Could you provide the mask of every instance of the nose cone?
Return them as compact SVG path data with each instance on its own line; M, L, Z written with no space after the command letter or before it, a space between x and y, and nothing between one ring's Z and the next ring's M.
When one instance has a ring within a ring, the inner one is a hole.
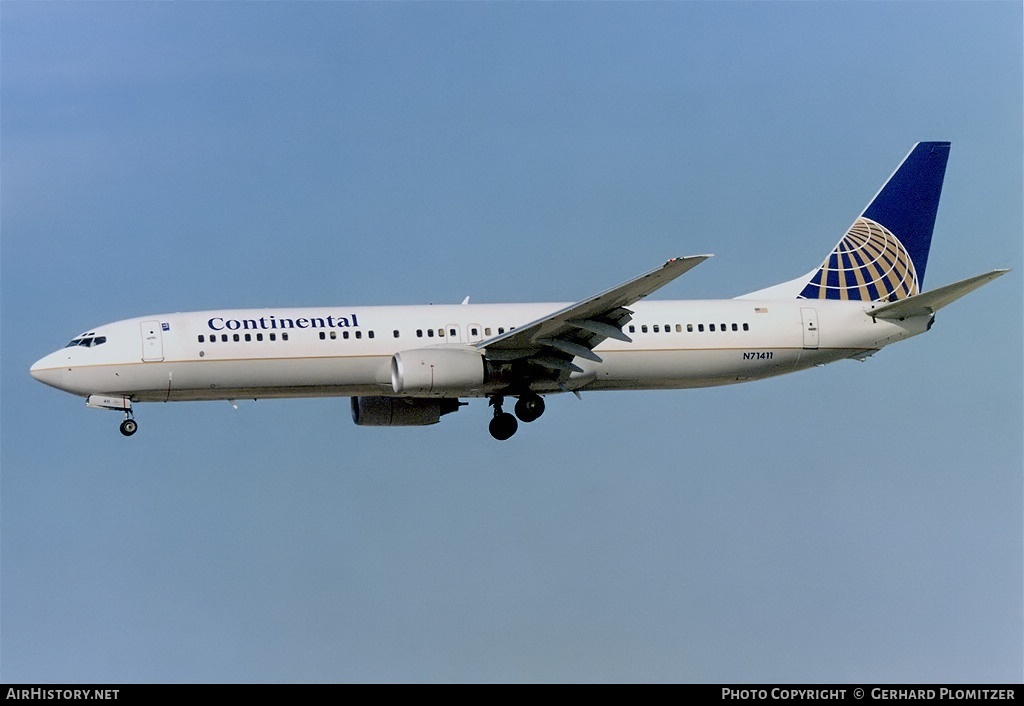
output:
M58 353L52 353L33 364L29 371L32 377L41 382L50 386L60 389L63 376L64 369L62 360L58 360Z

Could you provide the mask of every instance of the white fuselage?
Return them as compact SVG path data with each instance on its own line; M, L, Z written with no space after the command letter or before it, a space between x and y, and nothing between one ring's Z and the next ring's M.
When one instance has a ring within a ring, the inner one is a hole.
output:
M114 394L137 402L331 396L393 396L391 357L399 351L436 347L470 347L567 306L563 303L538 303L226 310L145 316L100 326L79 337L90 337L95 344L68 346L41 359L31 368L32 375L46 384L77 395ZM928 317L914 317L905 321L877 320L866 314L868 303L854 301L733 299L729 300L642 301L632 305L633 321L623 329L633 342L608 339L595 349L602 363L578 358L573 362L582 369L562 385L540 382L533 391L659 389L703 387L761 379L876 351L887 344L921 333L928 327ZM485 382L477 388L435 392L436 396L484 396L495 393L501 384Z

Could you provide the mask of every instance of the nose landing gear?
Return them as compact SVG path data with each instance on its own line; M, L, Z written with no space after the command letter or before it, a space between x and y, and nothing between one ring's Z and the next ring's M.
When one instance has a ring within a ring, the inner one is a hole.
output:
M121 434L127 437L131 436L136 433L138 426L137 422L132 418L128 416L120 425L119 429Z
M86 400L86 407L111 410L123 412L125 417L119 428L121 434L127 437L135 434L138 428L138 423L134 420L130 398L122 396L102 395L90 395Z

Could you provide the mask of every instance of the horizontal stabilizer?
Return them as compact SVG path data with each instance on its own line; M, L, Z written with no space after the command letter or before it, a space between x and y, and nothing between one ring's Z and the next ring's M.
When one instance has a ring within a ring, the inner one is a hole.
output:
M869 309L866 313L875 318L903 320L914 316L928 316L945 306L1006 273L1008 269L999 269L948 285L890 303L882 303Z

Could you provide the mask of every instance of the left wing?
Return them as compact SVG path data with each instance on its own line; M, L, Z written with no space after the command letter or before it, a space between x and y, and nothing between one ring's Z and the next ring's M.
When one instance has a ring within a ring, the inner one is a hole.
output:
M622 327L630 321L633 313L627 307L667 284L710 257L710 254L671 259L662 266L615 287L501 335L481 342L475 346L482 350L486 358L493 361L513 361L539 368L540 378L564 380L573 372L582 372L581 368L572 362L577 357L601 363L601 357L592 350L607 338L630 342L630 338L622 332Z

